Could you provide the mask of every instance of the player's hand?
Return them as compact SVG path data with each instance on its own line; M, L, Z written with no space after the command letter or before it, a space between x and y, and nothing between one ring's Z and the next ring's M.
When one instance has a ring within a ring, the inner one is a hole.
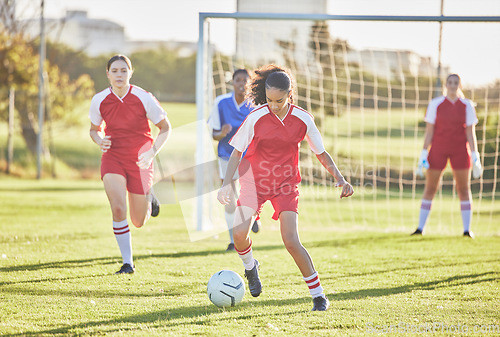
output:
M136 164L142 169L148 169L151 165L153 161L155 154L155 153L152 147L151 149L147 151L142 153L138 158L138 162Z
M416 173L419 177L423 177L424 176L423 171L424 168L427 169L429 168L428 155L428 151L425 149L423 149L420 156Z
M342 187L342 191L340 197L340 198L347 197L351 196L354 192L353 188L345 179L341 179L343 180L337 182L335 186L338 187Z
M479 178L482 174L483 170L481 163L480 157L478 152L477 151L473 151L471 154L472 164L473 164L472 171L474 180L475 179Z
M222 186L219 190L217 196L218 201L223 205L226 205L230 203L231 199L231 186L229 183L228 185Z
M107 135L102 139L100 144L100 148L103 153L107 152L107 151L111 146L111 139L110 141L111 136Z
M229 124L224 124L221 129L221 133L225 136L231 132L232 130L232 126Z

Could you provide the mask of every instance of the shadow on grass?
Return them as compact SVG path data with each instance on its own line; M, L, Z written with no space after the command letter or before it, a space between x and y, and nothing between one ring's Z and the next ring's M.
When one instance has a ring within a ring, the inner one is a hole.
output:
M386 296L423 290L434 290L440 288L444 288L468 285L487 282L498 282L500 279L497 272L485 272L485 273L454 276L438 280L425 282L421 282L394 287L386 288L378 288L364 289L350 292L330 294L329 299L337 301ZM483 278L487 276L494 276L496 277Z
M16 186L14 190L14 188L0 187L0 192L44 192L42 193L49 192L73 192L92 191L96 191L100 190L104 191L104 188L101 186L94 186L90 185L91 186L43 186L38 187L28 186L30 187Z
M77 268L87 267L91 264L101 264L103 265L116 263L120 259L117 257L98 257L98 258L74 260L59 261L34 264L29 264L14 266L0 268L0 273L5 272L28 271L48 269ZM173 253L138 255L134 256L134 260L145 260L153 258L175 258L198 257L206 257L212 255L237 254L234 252L227 252L224 250L205 250L201 251L197 251ZM258 251L267 250L284 249L284 245L271 245L259 247L254 249ZM3 281L0 285L5 284Z
M79 333L79 330L85 330L89 333L99 334L120 331L132 331L141 329L141 326L131 328L123 324L147 324L149 329L193 325L209 325L213 321L232 321L240 319L249 319L261 317L262 313L252 311L251 307L281 307L291 305L298 309L278 314L284 316L309 312L300 308L296 305L312 302L309 296L300 298L278 300L247 300L237 307L225 310L219 309L212 305L206 305L176 308L106 320L98 320L63 326L62 327L39 331L27 331L9 336L44 335L61 335L71 333ZM424 290L432 291L438 288L443 288L499 281L498 277L484 278L496 274L494 271L485 273L455 276L427 282L422 282L393 287L364 289L350 292L330 294L327 295L331 301L361 300L367 298L388 296ZM219 313L223 313L227 311L233 311L242 312L240 316L217 317ZM94 331L87 331L93 327L100 327Z

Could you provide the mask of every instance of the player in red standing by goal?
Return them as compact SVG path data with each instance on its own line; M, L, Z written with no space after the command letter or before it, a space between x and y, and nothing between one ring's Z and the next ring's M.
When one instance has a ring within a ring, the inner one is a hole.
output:
M475 126L478 122L475 110L470 100L464 98L461 88L461 78L456 74L450 74L446 80L446 92L444 96L437 97L430 102L425 116L426 126L423 149L419 161L418 174L422 175L422 169L427 167L425 188L421 204L418 229L411 235L422 235L441 176L449 160L451 165L461 206L461 212L463 224L463 236L473 238L474 236L470 229L471 219L471 194L470 185L471 165L474 178L479 178L482 173L482 167L478 151L475 130Z

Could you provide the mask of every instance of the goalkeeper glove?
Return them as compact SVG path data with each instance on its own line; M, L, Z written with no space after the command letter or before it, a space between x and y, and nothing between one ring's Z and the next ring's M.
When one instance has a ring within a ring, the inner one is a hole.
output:
M480 177L483 171L479 154L477 151L473 151L471 154L472 164L473 165L472 170L472 174L474 179L476 179Z
M416 173L418 176L423 177L423 170L424 168L427 169L429 168L428 155L428 151L425 149L423 149L420 156Z

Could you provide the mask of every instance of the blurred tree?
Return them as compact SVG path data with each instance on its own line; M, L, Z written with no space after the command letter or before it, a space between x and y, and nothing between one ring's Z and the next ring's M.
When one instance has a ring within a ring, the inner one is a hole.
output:
M194 102L195 98L196 62L196 54L185 57L180 57L178 51L174 49L159 48L155 50L149 50L132 53L130 56L133 66L136 71L133 76L131 82L155 94L158 99L164 101L185 101Z
M30 152L35 155L37 141L36 114L38 103L37 93L38 73L38 67L36 47L31 41L27 41L22 33L10 32L5 29L0 31L0 90L5 93L12 86L16 91L16 101L15 108L19 115L22 131L22 135ZM59 120L69 125L74 124L77 119L72 113L73 107L90 98L93 93L93 83L88 75L80 75L75 80L71 80L69 75L59 70L58 66L47 60L45 66L49 93L48 102L52 108L50 117L54 120ZM0 118L7 119L6 110L2 109L0 113ZM3 94L0 98L0 104L5 105L6 98Z

